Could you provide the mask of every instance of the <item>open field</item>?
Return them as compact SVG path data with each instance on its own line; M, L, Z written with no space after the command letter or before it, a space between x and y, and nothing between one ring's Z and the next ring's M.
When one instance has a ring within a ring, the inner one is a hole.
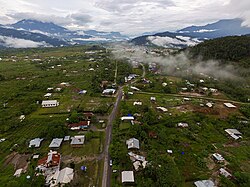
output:
M92 112L94 117L91 121L90 130L78 132L85 135L86 139L83 147L77 148L71 147L70 142L63 142L62 146L57 150L62 156L62 167L74 167L76 172L72 186L79 186L101 185L103 162L102 153L104 148L105 136L105 123L101 126L97 119L106 119L112 109L115 97L104 97L100 94L104 88L101 87L103 81L107 82L106 88L114 82L115 68L114 63L118 64L117 81L122 85L124 76L130 73L130 66L122 62L118 63L112 59L109 51L102 47L89 45L91 46L44 49L38 49L1 51L0 55L3 60L0 63L0 73L1 77L0 84L0 138L6 140L0 143L0 159L1 173L0 177L1 183L10 186L42 186L44 182L41 178L33 176L37 165L37 160L33 160L32 157L35 153L39 155L39 159L47 155L50 150L48 146L53 138L62 138L67 135L72 136L78 135L77 131L70 131L67 126L67 119L75 123L80 120L78 118L85 112ZM41 107L42 100L56 100L60 103L58 107L46 108ZM44 138L41 144L40 148L28 148L30 139L39 138ZM12 177L16 169L23 168L22 162L27 166L26 173L19 178ZM87 166L87 172L79 171L82 165ZM48 99L43 96L47 93L53 93ZM78 94L82 90L86 90L87 94ZM26 176L31 175L31 180L27 181ZM18 118L22 115L26 117L22 120ZM54 88L49 91L48 88ZM27 160L27 163L21 160Z
M134 171L135 177L135 186L192 186L195 181L200 180L211 179L221 186L239 186L244 183L239 178L232 180L221 177L218 172L221 167L225 167L234 175L238 177L247 175L249 178L249 143L250 145L249 122L243 126L241 120L248 121L248 117L241 113L241 108L249 105L245 103L233 101L222 92L218 95L195 95L190 93L184 94L177 92L168 92L164 94L162 83L153 83L159 86L155 86L151 89L149 83L136 83L135 86L143 91L134 91L127 87L126 90L124 99L120 107L120 114L118 117L113 129L113 140L110 151L113 162L112 169L118 171L112 174L112 186L122 186L121 179L121 171L128 170ZM138 172L133 166L133 162L129 159L128 150L125 143L130 138L137 138L140 142L140 149L133 152L146 157L148 165L144 170L141 166ZM237 141L228 136L224 130L228 128L236 128L243 134L243 138ZM183 80L164 77L160 79L171 79L170 89L180 90L184 85L178 85ZM218 164L212 158L212 153L220 153L226 160L224 164ZM118 118L129 115L135 116L134 125L129 121L122 121ZM228 108L223 104L226 102L231 102L236 105L236 109ZM176 127L179 122L188 123L189 127L185 128ZM166 113L156 108L163 107L167 109ZM206 104L211 101L213 105L210 109ZM137 101L142 102L142 106L133 104ZM126 94L129 90L134 95ZM155 97L155 101L151 101L151 97ZM172 150L172 154L168 153L167 150ZM148 78L153 82L155 78Z

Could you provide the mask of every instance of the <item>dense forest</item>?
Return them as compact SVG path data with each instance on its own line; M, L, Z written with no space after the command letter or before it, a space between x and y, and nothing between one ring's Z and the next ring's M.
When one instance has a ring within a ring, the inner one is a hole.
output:
M246 35L242 36L232 36L220 38L216 39L208 40L195 46L187 48L185 50L190 52L191 56L195 58L201 58L205 60L212 59L216 59L224 61L232 61L243 62L239 65L249 66L250 64L248 60L246 60L250 58L250 36Z

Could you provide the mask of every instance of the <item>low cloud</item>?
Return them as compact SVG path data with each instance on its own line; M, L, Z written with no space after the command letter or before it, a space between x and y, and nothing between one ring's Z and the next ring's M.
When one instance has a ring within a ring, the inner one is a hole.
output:
M29 40L15 38L3 36L0 36L0 45L5 46L3 47L20 48L29 48L46 47L51 47L50 45L44 42L36 42Z
M123 59L125 58L130 60L148 64L151 63L156 63L161 65L161 72L165 74L170 75L184 77L188 77L193 75L200 76L205 76L217 79L226 80L239 80L242 79L238 76L236 68L230 64L226 65L222 65L219 61L213 60L204 61L200 60L195 61L190 59L188 54L183 52L176 55L171 55L163 57L148 53L146 48L129 45L117 45L112 47L115 58L119 59Z

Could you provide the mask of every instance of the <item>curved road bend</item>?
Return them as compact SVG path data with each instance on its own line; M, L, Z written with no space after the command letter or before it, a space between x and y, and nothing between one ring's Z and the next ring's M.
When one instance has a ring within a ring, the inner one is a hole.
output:
M118 111L118 107L122 97L123 93L122 87L119 87L116 98L116 103L115 101L114 107L110 115L109 116L107 125L106 130L106 136L104 148L104 164L102 182L102 187L109 187L110 185L111 173L111 169L109 165L110 156L109 155L109 146L111 141L112 133L112 124L116 117L117 111Z

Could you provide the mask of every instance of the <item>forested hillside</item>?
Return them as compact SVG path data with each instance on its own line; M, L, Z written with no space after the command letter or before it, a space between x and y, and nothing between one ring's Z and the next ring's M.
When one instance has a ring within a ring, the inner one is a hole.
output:
M185 49L189 51L192 57L200 57L204 59L205 60L212 59L216 59L224 61L241 61L242 63L241 65L248 66L250 65L249 61L248 60L246 60L250 58L250 36L245 35L243 36L232 36L226 37L210 40L208 40L195 46Z

